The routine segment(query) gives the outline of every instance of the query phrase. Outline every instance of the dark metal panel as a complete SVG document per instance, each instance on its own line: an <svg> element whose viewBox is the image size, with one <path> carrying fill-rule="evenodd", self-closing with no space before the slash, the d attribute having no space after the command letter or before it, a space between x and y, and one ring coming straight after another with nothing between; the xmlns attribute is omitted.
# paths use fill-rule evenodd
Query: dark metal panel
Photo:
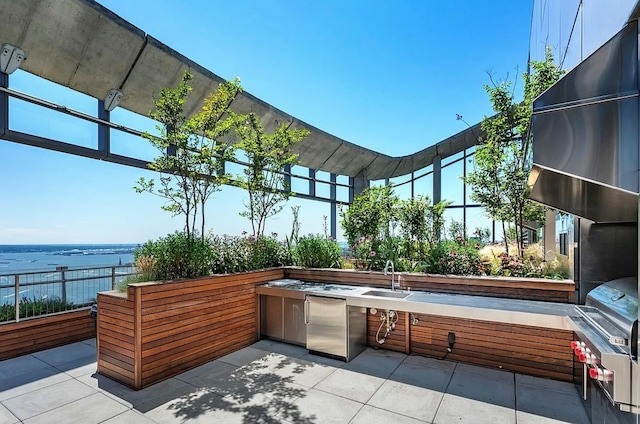
<svg viewBox="0 0 640 424"><path fill-rule="evenodd" d="M533 168L529 177L529 183L531 187L530 198L564 212L600 223L625 222L636 222L638 210L638 197L635 193L583 179L534 164Z"/></svg>
<svg viewBox="0 0 640 424"><path fill-rule="evenodd" d="M0 91L0 134L4 134L8 128L9 124L9 97L7 93L3 91ZM9 75L0 72L0 88L7 88L9 83Z"/></svg>
<svg viewBox="0 0 640 424"><path fill-rule="evenodd" d="M337 178L336 174L332 173L330 175L330 197L329 195L331 201L330 206L330 235L334 240L337 239L337 206L336 202L337 194L336 186Z"/></svg>
<svg viewBox="0 0 640 424"><path fill-rule="evenodd" d="M622 30L595 52L571 71L534 101L534 112L570 105L574 103L588 102L594 99L610 98L637 92L638 53L637 48L637 20L630 23Z"/></svg>
<svg viewBox="0 0 640 424"><path fill-rule="evenodd" d="M630 15L628 20L629 22L633 21L637 21L640 17L640 0L638 1L636 1L636 3Z"/></svg>
<svg viewBox="0 0 640 424"><path fill-rule="evenodd" d="M535 136L534 143L534 163L546 168L552 168L567 174L638 193L638 98L629 98L620 100L582 106L534 115L533 122Z"/></svg>
<svg viewBox="0 0 640 424"><path fill-rule="evenodd" d="M105 156L110 154L111 149L110 136L110 128L106 125L98 124L98 150L104 154ZM104 121L110 121L110 112L104 109L104 103L101 99L98 102L98 118Z"/></svg>
<svg viewBox="0 0 640 424"><path fill-rule="evenodd" d="M602 47L537 99L534 103L533 129L534 135L534 165L529 181L532 199L595 222L637 222L638 202L639 136L637 26L636 22L628 25Z"/></svg>

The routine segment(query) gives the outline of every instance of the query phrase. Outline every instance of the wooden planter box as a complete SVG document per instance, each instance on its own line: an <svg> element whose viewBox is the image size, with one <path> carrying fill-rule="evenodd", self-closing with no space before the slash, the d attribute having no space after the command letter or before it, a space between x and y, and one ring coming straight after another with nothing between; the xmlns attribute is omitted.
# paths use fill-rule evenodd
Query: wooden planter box
<svg viewBox="0 0 640 424"><path fill-rule="evenodd" d="M61 313L55 315L35 317L15 323L0 324L0 360L6 359L50 348L91 338L95 336L95 324L90 315L89 308L84 308L73 311Z"/></svg>
<svg viewBox="0 0 640 424"><path fill-rule="evenodd" d="M442 275L413 273L395 273L396 281L400 281L401 289L411 288L411 290L485 296L566 303L575 303L575 283L571 280L557 280L534 278ZM313 269L294 267L286 267L284 275L288 278L310 281L327 282L390 288L390 275L385 275L380 272L331 269Z"/></svg>
<svg viewBox="0 0 640 424"><path fill-rule="evenodd" d="M140 389L252 344L259 339L258 297L255 292L255 285L284 277L284 269L277 269L216 276L184 281L140 283L129 285L127 293L109 292L98 293L98 334L97 343L99 372L135 389Z"/></svg>
<svg viewBox="0 0 640 424"><path fill-rule="evenodd" d="M368 345L372 347L439 358L462 362L557 380L572 382L573 351L568 347L573 339L573 332L569 330L541 328L532 326L466 319L424 314L414 314L398 311L399 318L395 328L386 339L383 346L376 342L376 333L381 323L379 313L375 314L368 313ZM454 332L456 337L455 347L451 353L447 354L448 332ZM413 318L417 319L417 323L412 323Z"/></svg>
<svg viewBox="0 0 640 424"><path fill-rule="evenodd" d="M108 292L98 294L98 371L137 390L252 344L260 338L259 298L255 289L256 285L281 278L382 287L390 287L390 276L379 272L286 267L282 268L163 283L159 282L131 284L126 293ZM409 314L399 311L403 318L383 347L387 349L437 356L446 351L446 333L454 328L458 337L456 348L450 359L496 367L569 381L571 374L571 353L567 346L572 336L571 332L472 320L421 315L417 325L410 325ZM571 281L506 278L445 276L421 274L395 274L401 277L402 288L430 291L561 302L573 302L575 284ZM374 318L369 316L369 343L376 347Z"/></svg>

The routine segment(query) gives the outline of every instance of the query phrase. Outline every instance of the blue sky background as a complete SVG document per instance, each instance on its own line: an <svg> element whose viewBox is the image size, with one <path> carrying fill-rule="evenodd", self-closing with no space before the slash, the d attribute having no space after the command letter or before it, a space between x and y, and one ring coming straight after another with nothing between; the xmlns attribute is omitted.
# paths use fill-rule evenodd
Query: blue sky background
<svg viewBox="0 0 640 424"><path fill-rule="evenodd" d="M340 1L304 2L285 0L266 2L239 0L235 2L155 0L102 0L103 5L157 39L224 78L240 77L245 90L295 117L353 143L393 156L414 153L466 128L456 114L473 124L492 112L482 85L488 82L487 70L500 79L526 68L532 3L526 0L480 1ZM146 194L136 194L131 188L140 176L153 177L151 172L0 141L0 244L27 243L111 243L142 242L181 228L183 220L160 210L161 200ZM11 100L11 128L96 148L95 127ZM207 221L213 233L237 235L250 229L250 223L239 215L245 195L240 189L225 187L209 201ZM61 88L19 70L10 77L10 87L95 115L97 101ZM290 203L300 205L301 233L322 233L324 215L329 215L328 204L298 200ZM113 150L118 153L135 152L150 159L153 152L140 140L114 135ZM111 120L145 130L154 128L147 119L116 108ZM290 232L291 213L289 207L267 225L267 232ZM443 197L447 198L447 186L443 186Z"/></svg>

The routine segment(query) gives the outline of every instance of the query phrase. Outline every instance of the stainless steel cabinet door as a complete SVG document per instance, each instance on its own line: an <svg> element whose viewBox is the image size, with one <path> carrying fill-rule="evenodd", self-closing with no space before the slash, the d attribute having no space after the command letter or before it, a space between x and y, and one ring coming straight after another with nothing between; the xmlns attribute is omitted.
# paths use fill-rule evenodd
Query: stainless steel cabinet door
<svg viewBox="0 0 640 424"><path fill-rule="evenodd" d="M263 336L275 338L282 340L283 338L283 297L278 296L261 295L261 333Z"/></svg>
<svg viewBox="0 0 640 424"><path fill-rule="evenodd" d="M304 320L304 300L300 299L284 298L284 340L288 342L299 344L303 346L306 344L306 326Z"/></svg>
<svg viewBox="0 0 640 424"><path fill-rule="evenodd" d="M307 349L316 351L347 358L347 308L345 299L339 299L314 296L306 296L307 330Z"/></svg>

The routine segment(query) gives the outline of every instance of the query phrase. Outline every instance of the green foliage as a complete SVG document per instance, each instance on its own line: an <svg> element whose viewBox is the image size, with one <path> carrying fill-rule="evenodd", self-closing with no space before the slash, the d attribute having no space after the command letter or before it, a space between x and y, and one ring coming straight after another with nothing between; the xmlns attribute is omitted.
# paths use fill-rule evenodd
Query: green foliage
<svg viewBox="0 0 640 424"><path fill-rule="evenodd" d="M473 238L478 241L482 244L485 245L489 243L491 239L491 230L487 227L476 227L476 228L473 233Z"/></svg>
<svg viewBox="0 0 640 424"><path fill-rule="evenodd" d="M443 200L431 206L431 207L427 216L427 225L429 229L428 234L429 243L431 247L435 246L440 241L440 237L445 225L444 213L447 207L454 202Z"/></svg>
<svg viewBox="0 0 640 424"><path fill-rule="evenodd" d="M379 187L367 188L359 195L354 198L353 202L346 211L341 212L342 219L341 224L345 232L349 245L353 246L363 237L370 240L376 247L384 237L390 233L390 226L398 203L398 199L393 193L391 186Z"/></svg>
<svg viewBox="0 0 640 424"><path fill-rule="evenodd" d="M213 248L217 253L211 266L213 274L220 274L242 272L250 270L251 262L251 245L247 237L241 237L224 235L222 236L212 236L211 241Z"/></svg>
<svg viewBox="0 0 640 424"><path fill-rule="evenodd" d="M418 196L418 197L401 202L398 208L398 218L400 226L400 232L403 238L399 243L402 247L402 253L410 263L423 260L428 253L428 251L438 243L444 223L443 215L446 208L451 202L442 201L434 205L430 205L430 199L425 196Z"/></svg>
<svg viewBox="0 0 640 424"><path fill-rule="evenodd" d="M297 242L293 251L294 263L299 266L314 268L341 268L342 264L341 249L337 242L320 235L310 235L300 237Z"/></svg>
<svg viewBox="0 0 640 424"><path fill-rule="evenodd" d="M496 115L483 120L482 127L486 137L476 149L474 170L462 179L472 188L471 199L484 207L489 217L494 220L515 224L515 237L518 247L517 255L521 257L524 246L523 239L523 222L543 220L544 209L528 199L529 190L527 182L532 162L532 143L531 118L534 99L559 79L563 73L553 61L551 50L547 49L545 60L541 62L533 61L529 63L533 73L523 73L524 85L524 99L521 103L514 100L514 84L510 81L495 81L491 78L491 85L484 85ZM508 245L505 233L505 246L508 254Z"/></svg>
<svg viewBox="0 0 640 424"><path fill-rule="evenodd" d="M491 274L503 276L560 279L570 278L571 265L567 256L556 253L552 260L546 260L542 245L538 242L527 247L522 258L509 254L505 251L501 251L496 249L490 249L483 259L489 263Z"/></svg>
<svg viewBox="0 0 640 424"><path fill-rule="evenodd" d="M540 276L536 269L535 264L530 258L522 258L508 254L506 251L501 253L496 256L497 269L492 270L495 275L518 277L535 277Z"/></svg>
<svg viewBox="0 0 640 424"><path fill-rule="evenodd" d="M378 240L374 245L374 240L370 237L361 236L351 247L355 261L355 267L358 269L363 269L368 270L377 268L380 269L379 265L377 265L372 268L372 263L376 263L379 264L382 259L376 258L380 243Z"/></svg>
<svg viewBox="0 0 640 424"><path fill-rule="evenodd" d="M428 248L429 230L427 219L430 207L430 199L426 196L420 196L402 202L398 213L400 232L404 238L404 249L405 253L409 258L424 257Z"/></svg>
<svg viewBox="0 0 640 424"><path fill-rule="evenodd" d="M211 238L212 249L216 252L214 259L211 265L212 272L216 274L243 272L258 269L275 267L288 265L292 264L288 254L286 245L277 241L276 237L264 237L258 238L251 236L228 236L215 236Z"/></svg>
<svg viewBox="0 0 640 424"><path fill-rule="evenodd" d="M229 105L241 88L239 80L225 81L205 99L203 108L191 118L187 117L184 108L192 89L189 83L193 76L186 71L178 87L162 89L154 103L156 108L148 115L161 124L157 126L160 136L148 134L143 135L161 154L149 164L149 168L160 173L158 188L154 179L140 178L134 188L138 193L147 192L166 199L166 204L161 208L175 216L182 215L185 219L185 230L187 237L195 233L198 211L200 216L200 232L204 240L205 228L205 204L213 193L220 190L220 185L230 182L230 175L224 173L224 161L234 158L234 148L219 140L229 133L243 117L238 116L229 109Z"/></svg>
<svg viewBox="0 0 640 424"><path fill-rule="evenodd" d="M129 276L122 280L116 283L116 290L124 293L127 289L128 285L132 284L137 283L152 281L154 279L150 275L144 274L139 274L137 275Z"/></svg>
<svg viewBox="0 0 640 424"><path fill-rule="evenodd" d="M355 197L353 202L347 210L341 212L341 224L353 252L357 268L376 270L383 269L387 260L392 260L399 270L413 269L415 262L422 260L428 255L428 250L437 244L444 224L443 213L450 202L442 201L432 206L428 197L421 196L405 201L400 201L394 194L391 186L367 188L360 195ZM400 238L394 234L395 226L399 226Z"/></svg>
<svg viewBox="0 0 640 424"><path fill-rule="evenodd" d="M299 212L300 206L296 205L291 207L292 213L292 228L291 232L289 236L285 235L285 241L287 249L288 259L289 262L293 263L294 259L293 254L294 247L299 237L300 224L299 219Z"/></svg>
<svg viewBox="0 0 640 424"><path fill-rule="evenodd" d="M73 302L66 302L57 297L44 299L39 299L35 298L22 298L19 303L19 317L24 318L38 316L47 314L60 312L76 308ZM2 304L0 307L0 322L15 320L15 305L11 304Z"/></svg>
<svg viewBox="0 0 640 424"><path fill-rule="evenodd" d="M275 237L263 236L258 237L249 237L249 241L251 250L250 269L259 269L284 266L285 265L289 265L286 245L279 242Z"/></svg>
<svg viewBox="0 0 640 424"><path fill-rule="evenodd" d="M479 245L469 245L465 240L459 239L455 241L444 241L435 246L430 252L430 257L428 262L423 265L422 270L424 272L442 274L469 275L482 275L483 269L478 250Z"/></svg>
<svg viewBox="0 0 640 424"><path fill-rule="evenodd" d="M455 240L459 238L466 240L467 238L466 228L465 228L463 223L455 220L452 220L448 228L448 235L450 240Z"/></svg>
<svg viewBox="0 0 640 424"><path fill-rule="evenodd" d="M267 219L279 213L283 209L283 204L291 195L283 172L286 167L294 165L297 161L297 155L292 152L292 147L308 135L309 131L305 129L290 129L287 123L280 124L271 135L265 134L264 128L257 117L252 112L243 120L238 122L236 131L241 140L236 146L244 151L249 163L242 175L238 177L241 187L247 190L249 199L245 206L247 210L240 215L249 219L251 223L254 236L259 237L263 236Z"/></svg>
<svg viewBox="0 0 640 424"><path fill-rule="evenodd" d="M200 277L210 275L211 269L211 264L215 261L216 251L211 248L210 241L196 236L192 234L188 235L184 232L176 232L154 241L149 241L135 249L134 258L137 263L139 257L148 257L153 258L154 263L149 275L150 279L161 280L169 280Z"/></svg>

